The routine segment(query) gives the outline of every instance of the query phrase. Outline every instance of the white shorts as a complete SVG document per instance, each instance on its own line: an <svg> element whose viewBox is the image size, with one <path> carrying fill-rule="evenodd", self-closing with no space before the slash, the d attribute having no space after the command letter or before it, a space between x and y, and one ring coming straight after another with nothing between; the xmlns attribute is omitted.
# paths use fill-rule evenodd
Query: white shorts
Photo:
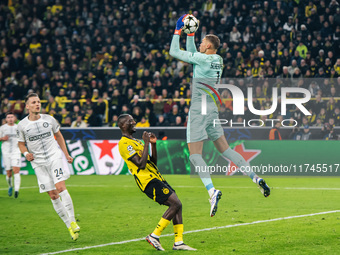
<svg viewBox="0 0 340 255"><path fill-rule="evenodd" d="M2 154L3 162L4 167L7 171L12 169L14 167L21 167L21 154Z"/></svg>
<svg viewBox="0 0 340 255"><path fill-rule="evenodd" d="M39 188L41 193L49 191L54 190L56 189L55 184L59 182L67 180L70 177L69 172L64 170L62 159L56 159L49 164L37 166L34 170L37 177Z"/></svg>

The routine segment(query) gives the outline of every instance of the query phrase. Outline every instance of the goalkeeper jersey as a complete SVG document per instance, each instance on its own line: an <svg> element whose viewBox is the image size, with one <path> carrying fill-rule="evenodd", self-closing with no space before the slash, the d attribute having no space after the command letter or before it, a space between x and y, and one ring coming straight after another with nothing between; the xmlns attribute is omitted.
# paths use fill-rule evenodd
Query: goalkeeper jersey
<svg viewBox="0 0 340 255"><path fill-rule="evenodd" d="M193 73L192 100L191 104L201 103L201 95L203 94L212 96L216 101L217 96L211 88L216 89L216 84L218 84L222 75L223 67L223 61L222 57L216 54L206 54L198 52L197 51L194 40L194 36L187 36L187 41L186 45L187 51L180 50L179 44L180 36L178 35L174 35L171 43L170 54L174 57L178 59L188 63L193 64Z"/></svg>
<svg viewBox="0 0 340 255"><path fill-rule="evenodd" d="M145 169L141 169L130 160L137 154L141 157L144 149L144 145L141 140L136 139L132 139L125 136L123 136L118 144L120 154L126 163L129 170L132 175L133 175L138 186L143 192L148 183L153 179L157 179L161 181L165 181L159 172L157 167L151 160L148 154L147 163Z"/></svg>

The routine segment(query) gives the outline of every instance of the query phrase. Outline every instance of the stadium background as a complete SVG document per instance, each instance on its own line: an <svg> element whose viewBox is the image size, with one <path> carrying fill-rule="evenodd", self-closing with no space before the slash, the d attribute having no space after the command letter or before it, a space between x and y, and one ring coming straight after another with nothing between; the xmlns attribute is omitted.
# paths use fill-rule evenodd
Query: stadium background
<svg viewBox="0 0 340 255"><path fill-rule="evenodd" d="M222 43L218 52L224 59L223 81L233 82L245 91L248 86L254 86L255 105L257 109L269 108L272 86L293 86L304 77L306 81L301 86L311 91L312 99L305 107L313 113L305 122L297 109L292 107L285 118L294 118L303 126L323 128L326 132L312 139L325 139L334 125L339 127L340 119L339 101L340 81L339 37L340 33L340 7L338 1L317 1L289 0L283 1L160 1L156 0L142 1L113 1L109 0L83 1L59 0L54 1L24 0L1 1L0 10L0 27L1 41L0 54L1 120L8 110L14 111L20 119L26 115L21 99L30 92L37 92L44 101L43 110L58 119L63 127L68 127L81 116L85 123L75 122L73 126L116 126L117 115L124 112L131 113L140 127L157 126L185 126L190 102L190 83L193 67L170 57L169 46L175 23L182 13L192 12L202 23L196 35L196 44L208 33L218 34ZM245 116L233 116L230 93L220 90L224 104L221 108L221 118L237 120L253 118L252 114L247 111ZM266 78L274 78L279 81L275 84L265 85ZM267 118L277 118L281 113L277 111ZM331 135L329 139L336 139L338 135ZM186 42L183 35L182 46Z"/></svg>

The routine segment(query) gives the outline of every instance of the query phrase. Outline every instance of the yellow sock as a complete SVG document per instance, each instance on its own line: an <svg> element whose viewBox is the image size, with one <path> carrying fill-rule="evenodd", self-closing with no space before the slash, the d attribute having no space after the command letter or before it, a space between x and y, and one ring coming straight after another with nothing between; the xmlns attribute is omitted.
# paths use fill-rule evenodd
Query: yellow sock
<svg viewBox="0 0 340 255"><path fill-rule="evenodd" d="M154 235L159 236L160 236L163 230L169 225L170 221L166 219L162 218L161 219L158 224L154 231L153 232Z"/></svg>
<svg viewBox="0 0 340 255"><path fill-rule="evenodd" d="M174 230L175 238L175 242L183 242L183 228L184 230L183 224L178 224L173 226Z"/></svg>

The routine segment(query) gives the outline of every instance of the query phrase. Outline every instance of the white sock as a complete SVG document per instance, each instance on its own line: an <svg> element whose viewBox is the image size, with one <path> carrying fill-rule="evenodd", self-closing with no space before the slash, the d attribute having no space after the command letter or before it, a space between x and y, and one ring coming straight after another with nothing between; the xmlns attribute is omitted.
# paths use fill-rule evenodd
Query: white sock
<svg viewBox="0 0 340 255"><path fill-rule="evenodd" d="M184 243L183 241L178 241L180 242L175 242L175 245L180 245Z"/></svg>
<svg viewBox="0 0 340 255"><path fill-rule="evenodd" d="M212 188L208 190L209 195L211 198L214 193L214 190L216 189Z"/></svg>
<svg viewBox="0 0 340 255"><path fill-rule="evenodd" d="M66 209L69 217L72 223L74 221L75 223L75 217L74 208L71 196L70 195L68 192L68 190L65 190L60 193L59 194L61 198L62 203Z"/></svg>
<svg viewBox="0 0 340 255"><path fill-rule="evenodd" d="M59 198L55 200L51 200L54 208L56 212L66 225L68 229L70 226L70 224L71 222L66 209L62 203L60 199L61 198Z"/></svg>
<svg viewBox="0 0 340 255"><path fill-rule="evenodd" d="M12 177L8 177L6 174L6 180L8 184L9 187L12 187Z"/></svg>
<svg viewBox="0 0 340 255"><path fill-rule="evenodd" d="M18 174L14 174L14 187L15 191L19 191L21 182L21 177L20 173L16 173Z"/></svg>

